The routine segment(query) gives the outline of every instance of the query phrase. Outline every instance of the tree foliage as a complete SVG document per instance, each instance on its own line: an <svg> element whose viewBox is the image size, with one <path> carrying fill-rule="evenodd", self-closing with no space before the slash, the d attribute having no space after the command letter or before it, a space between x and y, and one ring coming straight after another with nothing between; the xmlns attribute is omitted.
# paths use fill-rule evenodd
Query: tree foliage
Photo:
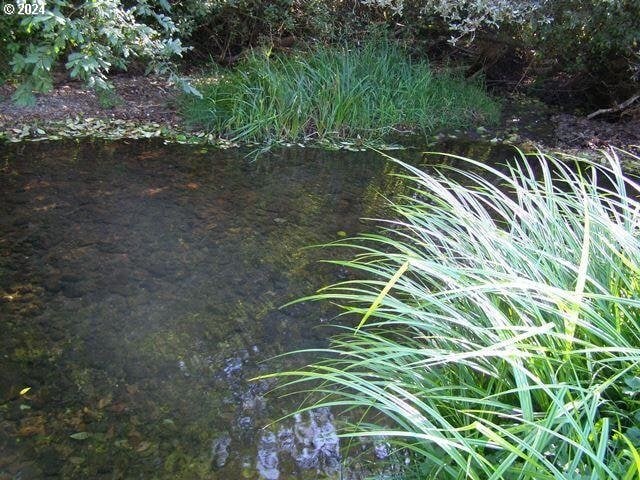
<svg viewBox="0 0 640 480"><path fill-rule="evenodd" d="M262 43L277 43L296 38L300 43L342 43L361 39L372 27L385 27L389 33L412 32L405 37L416 43L415 51L424 53L424 45L432 49L442 41L473 43L479 33L492 35L496 33L532 59L530 71L542 78L567 74L581 82L580 89L601 91L599 100L618 98L637 90L640 73L640 3L636 0L274 0L173 0L170 5L168 0L52 0L47 2L45 12L37 15L3 15L0 19L0 60L7 59L0 67L0 77L14 76L20 84L14 98L22 103L33 102L33 92L45 92L52 87L52 72L61 62L71 76L99 89L108 89L107 73L122 70L135 63L157 72L172 74L171 60L182 55L188 44L192 52L188 60L233 62L241 52Z"/></svg>
<svg viewBox="0 0 640 480"><path fill-rule="evenodd" d="M87 85L100 90L109 90L107 74L114 70L125 70L131 62L139 59L145 63L148 71L171 73L171 60L176 56L181 56L185 49L177 35L175 23L170 16L172 10L166 0L137 0L132 4L126 5L120 0L87 0L77 3L67 0L56 0L45 3L43 11L33 15L5 15L2 33L5 40L5 55L10 56L11 73L20 82L13 99L20 104L30 104L34 102L33 92L46 92L51 90L53 85L53 71L58 61L62 61L70 77L85 81Z"/></svg>
<svg viewBox="0 0 640 480"><path fill-rule="evenodd" d="M329 43L347 36L351 37L366 29L368 23L376 19L378 12L358 0L275 0L267 2L260 0L179 0L174 6L176 22L184 38L188 38L199 56L218 60L233 56L246 47L283 38L294 37L310 43L319 42Z"/></svg>
<svg viewBox="0 0 640 480"><path fill-rule="evenodd" d="M624 95L637 91L640 78L640 2L633 0L493 0L361 0L367 4L385 8L402 18L403 23L415 26L438 19L451 33L450 41L473 40L478 31L495 31L508 27L509 42L520 44L520 50L534 53L531 64L540 77L562 75L570 77L576 88L592 91L599 98Z"/></svg>
<svg viewBox="0 0 640 480"><path fill-rule="evenodd" d="M640 3L636 0L563 0L547 3L547 14L552 21L536 25L529 43L535 48L540 61L546 63L553 73L562 72L571 75L575 83L588 87L596 84L603 93L615 92L621 95L629 95L639 88L638 83L640 79Z"/></svg>
<svg viewBox="0 0 640 480"><path fill-rule="evenodd" d="M466 36L472 37L481 28L493 27L497 28L506 23L522 24L528 22L533 14L541 13L543 0L463 0L459 1L453 0L361 0L364 4L377 6L388 9L397 15L408 15L415 19L439 17L444 21L452 33L452 41L456 41Z"/></svg>

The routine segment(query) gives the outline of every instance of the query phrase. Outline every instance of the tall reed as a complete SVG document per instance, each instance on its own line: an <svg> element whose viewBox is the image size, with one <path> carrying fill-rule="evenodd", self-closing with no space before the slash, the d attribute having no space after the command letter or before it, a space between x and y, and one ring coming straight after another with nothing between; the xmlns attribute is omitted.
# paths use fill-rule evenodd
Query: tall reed
<svg viewBox="0 0 640 480"><path fill-rule="evenodd" d="M569 157L560 160L547 155L520 159L502 171L463 157L431 174L402 163L414 191L393 206L398 219L385 222L381 231L337 243L359 252L354 259L337 263L360 272L362 278L327 287L311 298L343 304L348 324L326 350L317 350L325 359L302 370L279 373L288 379L285 389L312 389L321 404L366 412L347 436L365 435L384 436L401 448L410 449L420 479L640 479L639 431L640 413L640 221L639 186L624 176L615 153L602 154L606 165Z"/></svg>
<svg viewBox="0 0 640 480"><path fill-rule="evenodd" d="M469 82L446 73L434 73L426 62L412 60L402 49L387 41L369 41L363 47L345 48L321 47L311 51L287 55L276 55L263 50L253 52L242 63L230 70L218 68L212 72L208 81L198 86L204 98L186 97L181 108L187 121L234 140L257 141L281 140L286 141L355 139L380 139L397 130L428 132L444 127L454 128L496 122L499 110L498 104L488 96L480 84Z"/></svg>

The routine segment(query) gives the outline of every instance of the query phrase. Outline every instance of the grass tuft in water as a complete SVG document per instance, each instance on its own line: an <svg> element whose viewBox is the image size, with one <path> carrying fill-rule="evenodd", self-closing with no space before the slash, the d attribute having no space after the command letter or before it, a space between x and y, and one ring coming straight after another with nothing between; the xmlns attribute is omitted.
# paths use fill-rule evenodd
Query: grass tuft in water
<svg viewBox="0 0 640 480"><path fill-rule="evenodd" d="M410 130L425 133L441 128L462 128L474 125L495 123L499 113L498 104L488 96L480 84L469 82L446 73L434 73L426 62L413 61L398 47L386 41L372 41L362 47L341 49L324 47L291 55L274 55L266 51L255 51L233 70L218 68L211 73L209 80L197 85L204 98L185 97L182 103L183 116L189 123L205 127L215 133L233 140L265 142L274 141L337 140L348 139L381 140L394 131Z"/></svg>
<svg viewBox="0 0 640 480"><path fill-rule="evenodd" d="M577 167L569 157L563 162L545 155L515 162L505 173L469 159L459 159L456 167L443 167L434 175L403 164L414 192L394 206L398 220L387 222L381 232L337 243L361 252L352 260L338 263L362 273L363 280L343 282L324 289L313 298L343 304L353 323L332 339L330 348L320 352L327 359L300 371L284 372L286 390L307 388L322 398L318 403L366 413L347 435L383 436L411 452L418 479L636 479L640 473L640 400L640 219L639 186L623 176L616 154L605 154L606 167L582 159Z"/></svg>

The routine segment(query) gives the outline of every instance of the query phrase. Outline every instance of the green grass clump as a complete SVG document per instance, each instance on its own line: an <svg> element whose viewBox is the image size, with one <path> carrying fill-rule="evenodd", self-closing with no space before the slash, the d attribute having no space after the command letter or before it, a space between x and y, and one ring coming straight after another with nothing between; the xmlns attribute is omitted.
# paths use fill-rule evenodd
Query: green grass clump
<svg viewBox="0 0 640 480"><path fill-rule="evenodd" d="M639 479L640 413L640 219L639 186L624 176L615 155L606 153L607 167L583 160L574 165L543 155L514 163L505 173L469 159L459 159L458 167L442 167L433 175L404 164L414 192L394 206L399 219L388 223L381 232L337 243L360 251L354 260L337 263L360 271L365 279L346 281L322 290L314 298L343 304L358 326L345 328L322 353L326 359L304 370L281 373L290 380L286 388L305 386L321 397L320 404L359 410L362 419L348 435L383 436L412 452L419 479ZM450 178L464 179L464 186Z"/></svg>
<svg viewBox="0 0 640 480"><path fill-rule="evenodd" d="M498 118L499 106L485 92L481 86L445 73L434 73L426 62L413 61L399 48L388 42L376 41L357 48L343 49L323 47L307 52L286 56L262 51L253 53L233 70L215 69L208 82L197 85L204 98L191 97L183 99L182 110L187 122L201 126L229 139L260 142L274 141L335 140L357 138L379 140L397 129L430 132L441 127L462 128L472 125L494 123Z"/></svg>

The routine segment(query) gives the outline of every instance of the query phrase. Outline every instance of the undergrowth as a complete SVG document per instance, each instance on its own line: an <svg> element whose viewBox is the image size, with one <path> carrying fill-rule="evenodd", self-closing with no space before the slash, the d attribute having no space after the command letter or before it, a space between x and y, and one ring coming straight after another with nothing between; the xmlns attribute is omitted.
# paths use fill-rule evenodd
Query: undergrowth
<svg viewBox="0 0 640 480"><path fill-rule="evenodd" d="M231 69L217 68L198 84L202 99L186 95L182 101L182 112L187 121L234 141L240 140L253 142L357 139L380 140L397 131L428 133L440 128L460 128L496 122L499 111L499 105L487 95L481 84L471 83L446 72L434 72L427 62L411 60L402 49L387 41L372 41L361 47L345 48L321 47L311 51L285 55L262 50L251 53L238 66Z"/></svg>

